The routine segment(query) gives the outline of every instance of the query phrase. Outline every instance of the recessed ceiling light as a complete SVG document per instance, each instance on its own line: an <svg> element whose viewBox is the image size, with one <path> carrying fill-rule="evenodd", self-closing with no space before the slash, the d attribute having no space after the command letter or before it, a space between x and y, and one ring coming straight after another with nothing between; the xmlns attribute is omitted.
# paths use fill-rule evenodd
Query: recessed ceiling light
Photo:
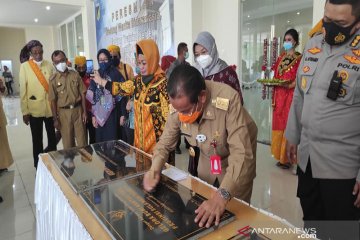
<svg viewBox="0 0 360 240"><path fill-rule="evenodd" d="M46 6L46 10L50 10L52 8L50 6Z"/></svg>
<svg viewBox="0 0 360 240"><path fill-rule="evenodd" d="M250 15L246 16L249 18L250 18Z"/></svg>
<svg viewBox="0 0 360 240"><path fill-rule="evenodd" d="M298 15L300 15L300 12L295 13Z"/></svg>
<svg viewBox="0 0 360 240"><path fill-rule="evenodd" d="M287 23L290 23L290 20L287 20Z"/></svg>
<svg viewBox="0 0 360 240"><path fill-rule="evenodd" d="M37 23L38 22L38 18L35 18L34 21L35 22Z"/></svg>

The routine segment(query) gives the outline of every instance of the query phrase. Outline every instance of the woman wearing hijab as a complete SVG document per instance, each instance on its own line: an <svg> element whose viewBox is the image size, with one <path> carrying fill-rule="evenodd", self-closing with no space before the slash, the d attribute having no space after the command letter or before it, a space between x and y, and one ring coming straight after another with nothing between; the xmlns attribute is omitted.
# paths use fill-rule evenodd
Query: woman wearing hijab
<svg viewBox="0 0 360 240"><path fill-rule="evenodd" d="M99 70L94 73L94 79L90 83L87 93L87 98L92 104L92 115L93 113L92 121L95 128L95 135L96 142L101 142L120 139L119 130L120 126L119 121L122 111L126 111L126 99L124 99L120 96L113 97L110 91L96 84L96 79L103 79L109 82L124 82L124 79L116 67L114 67L111 61L111 56L108 50L104 49L98 50L97 58L99 66Z"/></svg>
<svg viewBox="0 0 360 240"><path fill-rule="evenodd" d="M130 80L123 83L111 83L105 79L101 78L95 78L95 81L102 86L106 86L106 89L111 90L113 95L129 96L134 95L134 111L135 127L134 146L148 153L152 154L154 146L162 134L169 110L169 99L166 91L167 83L166 75L159 65L159 61L160 59L158 47L154 41L150 39L144 39L136 43L136 54L137 64L140 69L140 74L137 75L134 80Z"/></svg>
<svg viewBox="0 0 360 240"><path fill-rule="evenodd" d="M199 33L194 43L193 47L193 51L195 59L195 66L200 72L206 80L211 80L217 82L225 83L235 89L239 94L241 99L241 103L243 104L243 100L240 86L238 77L236 73L232 67L227 65L227 63L221 59L219 57L214 37L208 32L204 31Z"/></svg>

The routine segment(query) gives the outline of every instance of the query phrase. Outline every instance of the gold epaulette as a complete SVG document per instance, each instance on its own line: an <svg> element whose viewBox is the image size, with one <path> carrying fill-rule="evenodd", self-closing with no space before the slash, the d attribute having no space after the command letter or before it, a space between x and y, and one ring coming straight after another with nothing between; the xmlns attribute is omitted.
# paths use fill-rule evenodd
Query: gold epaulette
<svg viewBox="0 0 360 240"><path fill-rule="evenodd" d="M350 46L354 48L357 47L360 41L360 34L356 35L350 45Z"/></svg>
<svg viewBox="0 0 360 240"><path fill-rule="evenodd" d="M225 98L217 97L216 99L212 99L212 104L215 105L216 108L227 111L229 106L229 102L230 100Z"/></svg>
<svg viewBox="0 0 360 240"><path fill-rule="evenodd" d="M322 34L322 29L323 27L322 18L309 32L308 34L310 38L311 38L317 35Z"/></svg>

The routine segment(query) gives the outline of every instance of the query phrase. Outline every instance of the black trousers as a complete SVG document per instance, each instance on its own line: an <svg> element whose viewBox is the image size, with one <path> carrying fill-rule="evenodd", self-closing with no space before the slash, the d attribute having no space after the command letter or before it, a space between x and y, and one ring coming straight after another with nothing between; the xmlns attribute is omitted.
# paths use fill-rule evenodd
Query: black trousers
<svg viewBox="0 0 360 240"><path fill-rule="evenodd" d="M13 94L13 90L11 84L11 82L7 82L5 83L8 93L8 95L12 95Z"/></svg>
<svg viewBox="0 0 360 240"><path fill-rule="evenodd" d="M86 124L86 128L88 133L89 144L91 144L95 143L95 129L92 123L92 114L90 113L88 113L88 119Z"/></svg>
<svg viewBox="0 0 360 240"><path fill-rule="evenodd" d="M297 195L300 199L300 201L303 212L304 228L315 228L316 230L317 238L324 239L359 239L360 234L359 230L360 210L353 205L357 197L352 194L356 179L321 179L313 178L312 173L310 158L305 173L298 167L297 171L298 177L298 186Z"/></svg>
<svg viewBox="0 0 360 240"><path fill-rule="evenodd" d="M48 146L47 151L55 151L56 149L56 143L55 130L53 120L50 116L50 118L40 117L34 117L30 116L30 126L32 135L33 151L34 167L37 168L38 162L38 156L39 154L44 152L43 143L43 123L45 123L45 127L46 129L48 141Z"/></svg>

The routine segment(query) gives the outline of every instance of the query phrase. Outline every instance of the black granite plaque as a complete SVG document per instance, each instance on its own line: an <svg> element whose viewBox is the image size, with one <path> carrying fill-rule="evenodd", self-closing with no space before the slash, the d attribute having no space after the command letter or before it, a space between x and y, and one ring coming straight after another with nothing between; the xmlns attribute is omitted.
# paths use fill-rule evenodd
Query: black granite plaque
<svg viewBox="0 0 360 240"><path fill-rule="evenodd" d="M49 154L64 175L68 180L75 191L80 192L87 189L104 184L110 181L142 173L150 168L151 164L151 160L150 156L121 141L110 141L79 148L74 148L66 150L62 150L54 152L50 152Z"/></svg>
<svg viewBox="0 0 360 240"><path fill-rule="evenodd" d="M204 227L200 228L194 221L196 216L195 211L205 199L201 196L163 175L159 184L154 192L148 193L142 189L143 175L112 182L106 185L82 192L81 195L90 208L98 218L105 226L115 239L133 239L140 240L144 239L155 240L182 239L195 239L214 230L214 226L208 229ZM221 218L221 226L234 219L234 215L230 211L225 211Z"/></svg>

